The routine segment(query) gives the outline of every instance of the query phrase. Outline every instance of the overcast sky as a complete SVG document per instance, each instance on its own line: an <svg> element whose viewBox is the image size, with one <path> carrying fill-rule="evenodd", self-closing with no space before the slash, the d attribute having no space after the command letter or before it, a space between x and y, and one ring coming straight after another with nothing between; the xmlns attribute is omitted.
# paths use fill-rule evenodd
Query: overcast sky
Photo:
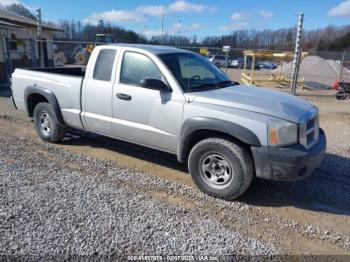
<svg viewBox="0 0 350 262"><path fill-rule="evenodd" d="M350 0L295 0L291 1L271 0L229 0L215 1L203 0L199 1L191 0L186 1L182 0L177 1L143 0L102 0L98 1L78 0L0 0L0 4L4 5L21 2L32 10L41 7L44 20L57 21L63 19L69 19L80 20L84 22L95 23L101 19L107 22L148 35L156 35L161 33L161 18L164 14L165 27L164 31L171 34L194 35L202 36L228 33L236 29L243 29L286 28L296 24L298 12L305 12L305 21L304 28L309 29L323 27L330 24L335 25L341 25L350 24Z"/></svg>

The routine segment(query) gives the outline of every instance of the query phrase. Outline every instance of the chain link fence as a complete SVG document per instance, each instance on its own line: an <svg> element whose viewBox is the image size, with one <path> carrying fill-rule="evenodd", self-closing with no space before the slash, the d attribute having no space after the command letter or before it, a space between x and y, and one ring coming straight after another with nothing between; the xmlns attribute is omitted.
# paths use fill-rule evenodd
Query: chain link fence
<svg viewBox="0 0 350 262"><path fill-rule="evenodd" d="M306 80L331 86L338 80L349 80L350 73L349 68L350 64L345 61L350 60L350 53L342 52L331 52L317 51L315 52L310 52L308 57L305 58L301 65L300 74L304 75Z"/></svg>
<svg viewBox="0 0 350 262"><path fill-rule="evenodd" d="M8 84L10 78L13 71L17 68L23 68L32 67L36 66L36 56L35 49L36 51L35 40L22 38L23 39L13 39L5 38L3 43L6 47L5 49L2 45L1 49L3 52L0 60L0 84Z"/></svg>
<svg viewBox="0 0 350 262"><path fill-rule="evenodd" d="M64 41L37 41L25 39L20 42L12 43L8 43L10 50L8 54L7 65L9 76L15 68L35 67L39 66L48 67L52 66L57 67L64 67L85 66L89 59L91 53L95 46L102 44L94 42ZM304 80L304 86L311 88L329 88L338 80L350 80L350 53L340 52L309 52L307 56L302 59L299 74L299 80ZM246 64L246 74L250 74L252 69L255 77L272 80L266 82L266 85L279 86L289 88L288 84L282 84L273 80L280 76L284 79L290 79L292 75L292 56L282 59L279 57L267 56L265 57L257 57L254 62L254 65L251 57L247 57ZM227 72L231 79L242 83L242 73L244 70L244 49L231 49L228 53L224 52L222 47L189 47L179 46L179 48L189 50L201 54L223 70ZM294 50L288 50L292 54Z"/></svg>
<svg viewBox="0 0 350 262"><path fill-rule="evenodd" d="M54 41L52 46L54 55L54 65L57 66L86 66L86 65L93 50L97 45L103 44L104 43L88 42L81 42L73 41L75 42L61 41Z"/></svg>
<svg viewBox="0 0 350 262"><path fill-rule="evenodd" d="M350 81L350 52L313 51L307 52L306 56L301 61L299 72L299 80L304 82L303 86L307 88L315 88L328 89L332 87L334 83L338 80ZM273 79L271 78L275 75L282 75L289 79L292 75L293 67L293 50L285 51L274 51L272 52L281 53L287 52L292 56L288 56L283 59L277 56L275 57L268 57L256 58L254 69L254 75ZM228 54L228 74L236 81L241 81L241 75L244 64L244 49L233 49ZM213 61L213 63L223 68L226 66L226 62L221 61L226 58L222 48L191 48L190 46L189 50L201 53ZM252 65L252 59L248 57L246 64L247 69L251 69ZM277 85L277 83L271 82L272 84Z"/></svg>
<svg viewBox="0 0 350 262"><path fill-rule="evenodd" d="M340 80L349 81L350 83L350 52L345 52L344 51L343 56L341 63L342 66L340 74Z"/></svg>

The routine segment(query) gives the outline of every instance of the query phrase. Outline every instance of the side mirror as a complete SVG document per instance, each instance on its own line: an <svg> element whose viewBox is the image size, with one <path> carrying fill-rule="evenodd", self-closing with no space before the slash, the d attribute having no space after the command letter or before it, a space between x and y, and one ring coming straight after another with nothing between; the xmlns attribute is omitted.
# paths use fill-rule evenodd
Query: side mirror
<svg viewBox="0 0 350 262"><path fill-rule="evenodd" d="M172 91L170 87L161 80L157 79L150 78L146 78L141 81L141 85L142 87L151 89L158 90L162 92L170 92Z"/></svg>

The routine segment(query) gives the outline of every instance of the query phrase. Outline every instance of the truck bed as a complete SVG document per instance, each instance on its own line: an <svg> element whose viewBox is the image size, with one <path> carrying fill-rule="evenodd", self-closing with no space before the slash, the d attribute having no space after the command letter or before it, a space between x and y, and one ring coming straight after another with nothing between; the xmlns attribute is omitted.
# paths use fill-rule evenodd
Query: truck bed
<svg viewBox="0 0 350 262"><path fill-rule="evenodd" d="M15 71L12 75L12 90L13 98L17 107L22 110L26 110L26 106L24 94L26 89L32 86L36 86L44 89L53 92L56 97L60 107L64 120L67 125L75 128L82 129L82 124L80 119L81 105L81 88L84 80L85 72L82 67L65 67L61 68L45 68L17 69Z"/></svg>
<svg viewBox="0 0 350 262"><path fill-rule="evenodd" d="M29 70L39 72L50 73L64 75L76 76L83 77L85 76L85 68L83 67L62 67L58 68L54 67L49 67L47 68L31 68L26 70Z"/></svg>

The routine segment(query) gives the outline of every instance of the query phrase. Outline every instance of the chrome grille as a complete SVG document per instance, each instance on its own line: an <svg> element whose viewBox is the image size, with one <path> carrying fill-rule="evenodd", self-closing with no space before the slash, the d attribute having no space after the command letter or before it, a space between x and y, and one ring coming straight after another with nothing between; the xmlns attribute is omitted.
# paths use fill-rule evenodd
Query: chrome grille
<svg viewBox="0 0 350 262"><path fill-rule="evenodd" d="M300 126L299 135L300 143L303 145L307 148L309 148L313 146L318 140L319 136L319 118L318 111L317 109L313 109L313 110L307 113L301 121Z"/></svg>
<svg viewBox="0 0 350 262"><path fill-rule="evenodd" d="M315 118L312 119L307 122L307 130L309 130L313 128L315 124Z"/></svg>

